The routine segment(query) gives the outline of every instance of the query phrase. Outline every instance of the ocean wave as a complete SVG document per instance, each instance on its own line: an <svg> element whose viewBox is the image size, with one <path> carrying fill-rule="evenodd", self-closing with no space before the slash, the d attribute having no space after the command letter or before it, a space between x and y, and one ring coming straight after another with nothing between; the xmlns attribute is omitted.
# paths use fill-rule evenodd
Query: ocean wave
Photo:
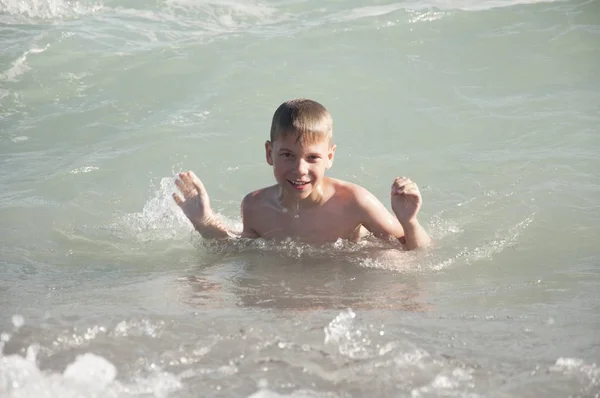
<svg viewBox="0 0 600 398"><path fill-rule="evenodd" d="M422 1L404 3L407 8L410 9L420 10L425 9L453 10L470 11L483 11L498 8L525 5L544 3L551 3L565 0L489 0L485 1L477 0L430 0L426 2L420 2Z"/></svg>
<svg viewBox="0 0 600 398"><path fill-rule="evenodd" d="M0 0L0 19L4 22L28 22L72 19L98 13L106 15L122 16L133 15L146 20L170 22L189 27L197 27L214 32L228 32L260 25L269 25L285 21L292 22L299 26L318 26L334 21L343 22L372 17L381 17L402 10L407 14L408 22L419 22L436 20L453 11L480 11L513 6L555 2L565 0L491 0L487 1L467 0L430 0L426 2L399 2L383 5L373 5L338 9L314 7L309 0L299 4L299 9L294 12L291 8L266 2L229 0L163 0L152 6L106 0L102 2L98 0L77 1L73 0Z"/></svg>
<svg viewBox="0 0 600 398"><path fill-rule="evenodd" d="M0 81L9 81L13 82L18 80L17 78L25 73L30 70L30 68L27 62L29 54L36 54L41 53L47 50L50 46L50 44L47 44L43 47L33 47L26 51L19 57L15 60L14 60L9 68L3 72L0 72Z"/></svg>
<svg viewBox="0 0 600 398"><path fill-rule="evenodd" d="M102 9L103 5L99 2L93 2L66 0L0 0L0 18L3 14L16 17L17 21L22 19L29 20L45 20L68 19L75 18L80 16L92 14Z"/></svg>

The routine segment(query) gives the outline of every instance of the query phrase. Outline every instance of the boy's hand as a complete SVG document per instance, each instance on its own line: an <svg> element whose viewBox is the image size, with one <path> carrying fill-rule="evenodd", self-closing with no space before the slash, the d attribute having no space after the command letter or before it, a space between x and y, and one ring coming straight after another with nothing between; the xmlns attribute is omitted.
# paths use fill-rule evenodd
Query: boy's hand
<svg viewBox="0 0 600 398"><path fill-rule="evenodd" d="M416 183L405 177L397 177L392 184L391 193L391 206L399 222L403 225L416 222L416 218L422 203L422 198Z"/></svg>
<svg viewBox="0 0 600 398"><path fill-rule="evenodd" d="M178 173L179 179L174 180L176 184L183 196L183 201L175 192L172 196L174 200L191 222L196 229L210 224L214 216L210 206L208 194L202 183L196 175L191 171Z"/></svg>

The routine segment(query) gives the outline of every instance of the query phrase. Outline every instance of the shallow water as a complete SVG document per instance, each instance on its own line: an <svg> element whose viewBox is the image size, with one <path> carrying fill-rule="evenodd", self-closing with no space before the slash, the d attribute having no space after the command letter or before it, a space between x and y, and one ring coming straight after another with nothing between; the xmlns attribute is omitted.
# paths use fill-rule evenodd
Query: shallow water
<svg viewBox="0 0 600 398"><path fill-rule="evenodd" d="M409 396L414 397L600 397L600 227L600 150L599 1L497 1L437 0L418 2L175 0L153 2L0 0L0 275L0 397L190 397L194 396L291 397ZM342 242L325 247L240 241L233 245L208 244L198 237L171 200L174 173L191 168L201 177L218 212L232 225L239 227L239 202L246 192L274 182L262 152L273 110L285 99L302 96L317 99L332 111L337 152L331 175L362 184L386 203L393 177L407 174L420 185L425 202L419 218L436 241L427 251L403 253L367 241L355 247Z"/></svg>

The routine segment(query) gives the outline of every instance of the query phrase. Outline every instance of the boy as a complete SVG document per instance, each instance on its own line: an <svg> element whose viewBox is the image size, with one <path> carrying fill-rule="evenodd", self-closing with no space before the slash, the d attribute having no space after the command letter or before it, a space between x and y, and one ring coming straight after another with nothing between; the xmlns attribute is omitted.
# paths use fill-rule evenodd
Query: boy
<svg viewBox="0 0 600 398"><path fill-rule="evenodd" d="M283 240L288 238L312 244L324 244L340 238L355 242L367 231L380 238L398 240L408 250L426 246L430 243L430 237L418 222L417 217L422 201L418 186L408 178L399 177L394 180L391 191L391 204L395 217L390 213L379 200L361 186L325 176L325 171L332 166L336 148L332 143L332 117L326 108L317 102L307 99L294 99L284 103L274 112L269 139L265 144L267 163L272 166L277 184L250 193L244 197L241 205L243 228L241 234L233 232L220 222L211 209L208 195L201 181L191 171L179 173L176 184L183 195L183 199L173 192L173 198L203 238L221 239L231 237L256 238Z"/></svg>

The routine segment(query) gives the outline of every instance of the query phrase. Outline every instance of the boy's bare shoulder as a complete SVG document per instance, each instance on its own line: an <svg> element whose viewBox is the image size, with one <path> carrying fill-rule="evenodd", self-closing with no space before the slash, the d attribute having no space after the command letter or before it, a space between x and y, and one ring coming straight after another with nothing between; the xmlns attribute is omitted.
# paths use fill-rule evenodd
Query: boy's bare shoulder
<svg viewBox="0 0 600 398"><path fill-rule="evenodd" d="M278 189L278 185L271 186L259 189L246 194L242 201L242 206L246 208L251 208L263 204L267 201L270 201L277 197Z"/></svg>
<svg viewBox="0 0 600 398"><path fill-rule="evenodd" d="M332 180L332 184L334 184L337 200L349 206L358 214L370 214L374 212L380 212L384 207L380 200L376 196L363 186L343 180Z"/></svg>
<svg viewBox="0 0 600 398"><path fill-rule="evenodd" d="M358 202L366 198L367 195L372 195L367 189L357 184L350 182L342 180L330 178L330 182L335 189L336 194L343 198L347 200L352 200Z"/></svg>

